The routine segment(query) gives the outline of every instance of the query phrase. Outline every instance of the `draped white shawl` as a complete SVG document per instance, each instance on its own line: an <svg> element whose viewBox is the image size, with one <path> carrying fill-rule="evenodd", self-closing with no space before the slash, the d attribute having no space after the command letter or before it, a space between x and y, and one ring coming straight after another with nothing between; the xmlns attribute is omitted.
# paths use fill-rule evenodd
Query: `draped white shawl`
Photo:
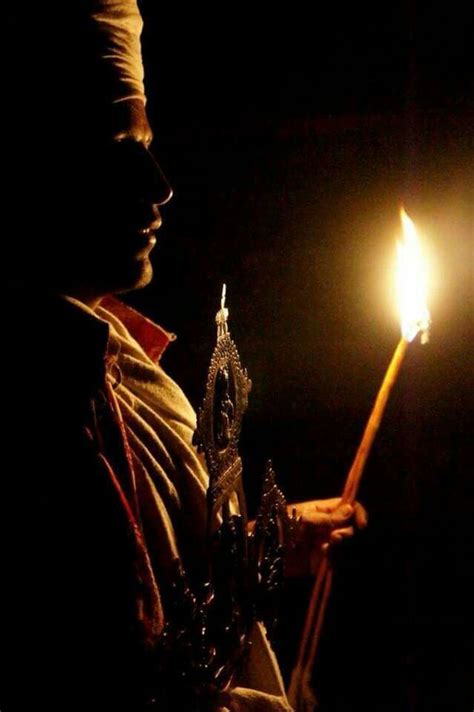
<svg viewBox="0 0 474 712"><path fill-rule="evenodd" d="M148 357L120 320L109 311L99 307L95 311L96 316L108 322L110 330L110 350L115 356L123 378L116 391L133 456L139 505L145 538L158 586L173 559L181 556L184 546L187 561L204 556L207 474L204 461L191 443L196 423L195 412L179 386L156 364ZM231 694L230 711L235 712L290 712L277 662L261 625L255 625L252 637L252 648L246 667Z"/></svg>

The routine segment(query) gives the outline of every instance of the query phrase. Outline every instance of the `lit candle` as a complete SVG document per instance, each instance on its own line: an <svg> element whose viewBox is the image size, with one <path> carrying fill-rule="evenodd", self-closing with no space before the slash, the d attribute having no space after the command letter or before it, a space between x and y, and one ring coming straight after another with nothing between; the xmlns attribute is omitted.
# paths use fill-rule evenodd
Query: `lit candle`
<svg viewBox="0 0 474 712"><path fill-rule="evenodd" d="M421 343L426 343L429 335L430 315L427 305L427 291L426 262L423 258L414 223L402 207L400 214L403 230L403 240L397 244L397 260L396 283L402 335L388 368L376 399L360 444L347 478L342 499L352 503L355 499L364 467L384 413L391 390L398 376L409 343L421 332Z"/></svg>
<svg viewBox="0 0 474 712"><path fill-rule="evenodd" d="M427 304L427 275L426 262L423 258L421 248L413 222L402 207L400 214L403 234L403 240L397 244L397 269L396 276L397 298L400 315L402 336L396 348L380 388L355 457L345 483L342 500L351 504L355 501L363 470L382 419L390 393L400 371L409 344L420 332L422 344L428 340L430 316ZM315 581L307 613L296 664L292 673L288 697L296 712L306 712L313 709L315 697L310 684L310 680L318 643L331 588L333 572L326 554L322 559Z"/></svg>

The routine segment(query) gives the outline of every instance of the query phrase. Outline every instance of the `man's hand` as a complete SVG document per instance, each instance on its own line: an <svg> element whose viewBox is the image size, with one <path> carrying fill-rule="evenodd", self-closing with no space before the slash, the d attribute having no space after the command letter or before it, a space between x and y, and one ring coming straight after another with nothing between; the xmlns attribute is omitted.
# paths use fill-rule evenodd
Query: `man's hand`
<svg viewBox="0 0 474 712"><path fill-rule="evenodd" d="M341 498L309 501L287 506L290 514L295 512L298 521L295 546L288 547L285 566L285 572L287 576L297 576L314 575L323 556L329 547L353 536L355 529L363 529L367 524L367 513L361 504L357 502L352 505L342 502Z"/></svg>

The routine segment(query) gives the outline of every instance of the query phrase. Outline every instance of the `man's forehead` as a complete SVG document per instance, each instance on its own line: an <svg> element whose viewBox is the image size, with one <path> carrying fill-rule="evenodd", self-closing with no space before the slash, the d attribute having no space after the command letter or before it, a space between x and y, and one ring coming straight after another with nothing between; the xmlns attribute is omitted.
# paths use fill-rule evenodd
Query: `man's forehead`
<svg viewBox="0 0 474 712"><path fill-rule="evenodd" d="M121 102L116 103L111 107L110 118L110 127L111 135L114 140L123 140L130 139L142 142L148 146L154 137L147 116L144 102L139 99L128 99Z"/></svg>

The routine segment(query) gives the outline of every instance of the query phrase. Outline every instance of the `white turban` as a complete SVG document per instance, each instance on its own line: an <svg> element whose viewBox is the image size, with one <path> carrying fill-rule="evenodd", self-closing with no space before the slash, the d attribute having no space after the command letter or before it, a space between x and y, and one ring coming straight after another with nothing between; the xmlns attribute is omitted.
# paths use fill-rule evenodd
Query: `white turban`
<svg viewBox="0 0 474 712"><path fill-rule="evenodd" d="M57 137L59 131L70 132L73 126L96 131L98 121L105 116L104 108L131 99L139 100L145 103L144 76L141 47L142 18L136 0L35 0L30 3L8 3L8 26L2 47L5 52L3 64L13 70L4 72L4 81L16 110L12 112L13 132L29 132L34 119L36 131L48 135L53 131Z"/></svg>
<svg viewBox="0 0 474 712"><path fill-rule="evenodd" d="M99 43L98 47L100 58L106 65L106 75L111 83L109 95L114 103L130 99L139 99L145 101L144 76L140 38L143 26L143 22L136 0L94 0L91 4L91 20L96 26Z"/></svg>

